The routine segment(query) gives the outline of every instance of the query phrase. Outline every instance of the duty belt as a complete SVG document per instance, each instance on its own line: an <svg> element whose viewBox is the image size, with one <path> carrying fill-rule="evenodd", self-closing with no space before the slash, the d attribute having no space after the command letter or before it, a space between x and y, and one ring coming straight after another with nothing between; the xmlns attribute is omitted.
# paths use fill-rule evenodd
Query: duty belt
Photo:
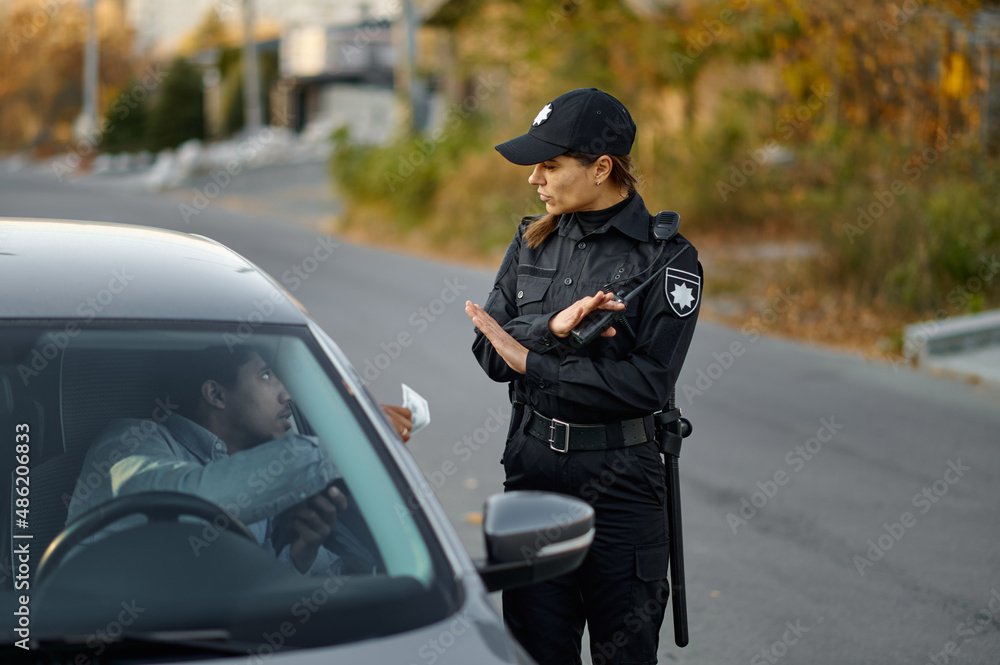
<svg viewBox="0 0 1000 665"><path fill-rule="evenodd" d="M653 416L649 416L617 422L600 424L576 424L548 418L532 410L527 429L528 433L548 444L552 450L562 453L574 451L592 451L634 445L654 440L655 436Z"/></svg>

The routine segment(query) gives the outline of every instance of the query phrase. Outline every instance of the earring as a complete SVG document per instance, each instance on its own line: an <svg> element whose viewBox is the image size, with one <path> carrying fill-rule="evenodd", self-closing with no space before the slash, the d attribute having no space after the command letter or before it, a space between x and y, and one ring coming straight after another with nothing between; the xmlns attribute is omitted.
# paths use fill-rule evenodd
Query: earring
<svg viewBox="0 0 1000 665"><path fill-rule="evenodd" d="M596 185L598 186L602 183L600 181L596 181Z"/></svg>

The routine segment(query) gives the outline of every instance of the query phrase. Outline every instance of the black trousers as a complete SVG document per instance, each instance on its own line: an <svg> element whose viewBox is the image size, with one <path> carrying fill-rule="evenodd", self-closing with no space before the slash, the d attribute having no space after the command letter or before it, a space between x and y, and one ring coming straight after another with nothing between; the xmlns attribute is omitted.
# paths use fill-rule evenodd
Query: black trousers
<svg viewBox="0 0 1000 665"><path fill-rule="evenodd" d="M520 428L513 428L504 452L505 490L549 490L582 498L595 509L596 537L583 564L574 572L539 584L503 592L503 612L506 625L539 665L581 664L581 641L585 622L589 631L593 665L655 664L659 633L669 596L668 569L668 539L665 504L665 468L655 442L602 451L559 453Z"/></svg>

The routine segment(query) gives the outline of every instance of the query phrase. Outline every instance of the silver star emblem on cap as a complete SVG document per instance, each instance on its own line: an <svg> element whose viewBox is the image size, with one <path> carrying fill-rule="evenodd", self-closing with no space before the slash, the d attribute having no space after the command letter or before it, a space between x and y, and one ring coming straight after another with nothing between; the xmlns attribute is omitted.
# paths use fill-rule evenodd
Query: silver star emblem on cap
<svg viewBox="0 0 1000 665"><path fill-rule="evenodd" d="M551 104L547 104L537 115L533 122L533 127L541 124L547 120L552 111L552 107Z"/></svg>

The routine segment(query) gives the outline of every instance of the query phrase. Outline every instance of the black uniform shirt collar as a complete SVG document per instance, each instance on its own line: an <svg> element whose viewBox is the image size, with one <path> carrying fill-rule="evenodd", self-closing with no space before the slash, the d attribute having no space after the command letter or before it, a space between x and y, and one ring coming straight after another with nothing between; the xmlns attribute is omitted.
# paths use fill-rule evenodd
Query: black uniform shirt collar
<svg viewBox="0 0 1000 665"><path fill-rule="evenodd" d="M649 214L641 197L638 193L632 194L623 210L610 219L609 222L594 233L601 233L606 232L611 228L615 228L624 234L639 241L646 242L649 238ZM582 239L583 235L582 230L572 214L561 216L558 226L558 234L574 240Z"/></svg>

